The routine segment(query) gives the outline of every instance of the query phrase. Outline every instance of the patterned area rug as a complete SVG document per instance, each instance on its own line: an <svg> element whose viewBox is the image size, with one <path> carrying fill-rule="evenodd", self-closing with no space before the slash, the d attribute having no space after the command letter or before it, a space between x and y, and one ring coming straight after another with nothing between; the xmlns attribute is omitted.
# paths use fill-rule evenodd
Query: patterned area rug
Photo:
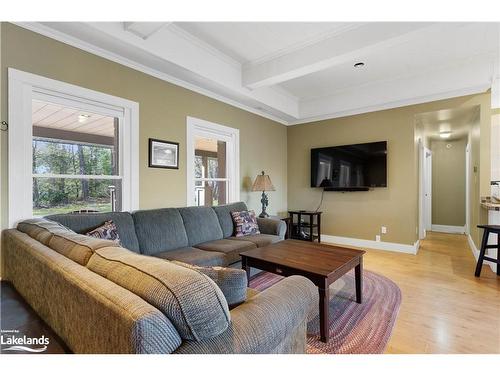
<svg viewBox="0 0 500 375"><path fill-rule="evenodd" d="M319 329L319 311L315 310L308 325L307 344L307 352L311 354L379 354L383 353L389 340L398 314L401 301L401 291L395 283L385 277L370 271L363 270L363 303L358 305L355 301L355 287L353 270L330 286L330 314L329 343L320 342ZM266 289L281 280L283 277L265 272L256 276L250 283L250 287L261 291Z"/></svg>

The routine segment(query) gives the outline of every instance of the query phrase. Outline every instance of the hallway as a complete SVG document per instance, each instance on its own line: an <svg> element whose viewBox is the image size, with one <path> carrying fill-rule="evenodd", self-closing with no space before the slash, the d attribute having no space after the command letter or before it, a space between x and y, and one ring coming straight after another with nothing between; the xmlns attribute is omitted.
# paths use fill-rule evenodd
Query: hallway
<svg viewBox="0 0 500 375"><path fill-rule="evenodd" d="M393 334L385 353L500 353L500 278L494 274L489 266L483 266L481 278L474 278L475 261L466 236L433 232L428 232L426 239L422 241L417 256L386 251L368 250L365 256L365 265L366 269L381 273L396 282L401 289L403 298L401 308Z"/></svg>

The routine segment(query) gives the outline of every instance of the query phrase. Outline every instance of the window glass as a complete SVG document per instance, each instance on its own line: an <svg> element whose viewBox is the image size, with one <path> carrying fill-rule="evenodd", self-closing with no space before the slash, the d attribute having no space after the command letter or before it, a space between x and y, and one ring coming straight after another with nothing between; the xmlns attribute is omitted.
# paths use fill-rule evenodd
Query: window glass
<svg viewBox="0 0 500 375"><path fill-rule="evenodd" d="M121 210L121 181L119 165L118 119L42 101L33 101L32 110L33 134L32 144L33 200L33 216L42 216L55 213L81 211L102 211Z"/></svg>
<svg viewBox="0 0 500 375"><path fill-rule="evenodd" d="M227 157L226 152L227 146L225 141L210 138L196 137L195 140L195 203L200 206L214 206L222 204L226 204L228 200L227 195L229 179L228 180L226 170L227 166L226 163Z"/></svg>

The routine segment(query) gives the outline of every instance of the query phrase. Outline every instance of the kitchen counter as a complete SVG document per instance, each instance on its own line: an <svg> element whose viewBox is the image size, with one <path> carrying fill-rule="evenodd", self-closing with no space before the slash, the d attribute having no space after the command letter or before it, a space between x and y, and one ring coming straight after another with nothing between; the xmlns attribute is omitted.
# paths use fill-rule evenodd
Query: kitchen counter
<svg viewBox="0 0 500 375"><path fill-rule="evenodd" d="M500 211L500 202L498 202L493 198L492 200L492 197L481 197L481 206L486 209L492 211Z"/></svg>

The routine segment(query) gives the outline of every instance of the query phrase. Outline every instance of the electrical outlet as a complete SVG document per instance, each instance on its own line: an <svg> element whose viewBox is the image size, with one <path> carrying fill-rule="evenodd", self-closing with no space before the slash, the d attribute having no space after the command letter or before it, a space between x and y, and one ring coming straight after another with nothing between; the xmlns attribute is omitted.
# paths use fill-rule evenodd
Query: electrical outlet
<svg viewBox="0 0 500 375"><path fill-rule="evenodd" d="M386 226L382 226L381 228L381 232L382 234L386 234L387 232L387 227Z"/></svg>
<svg viewBox="0 0 500 375"><path fill-rule="evenodd" d="M381 240L381 236L380 235L376 235L376 242L380 242Z"/></svg>

